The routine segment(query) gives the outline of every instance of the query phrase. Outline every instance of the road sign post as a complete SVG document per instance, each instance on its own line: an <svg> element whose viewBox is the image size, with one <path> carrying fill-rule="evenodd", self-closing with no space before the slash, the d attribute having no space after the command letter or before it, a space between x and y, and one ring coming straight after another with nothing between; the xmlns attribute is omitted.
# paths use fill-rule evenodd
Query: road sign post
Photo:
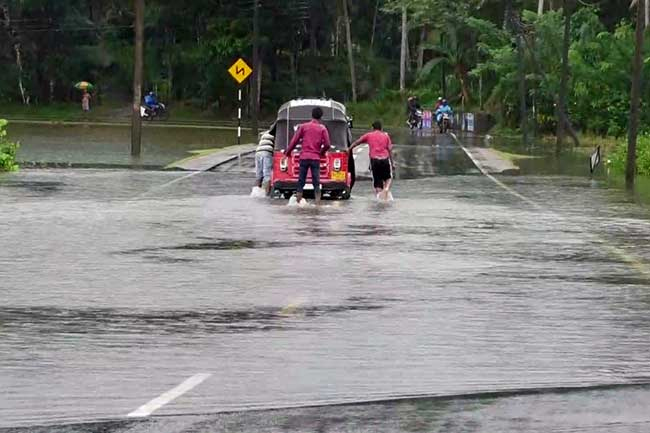
<svg viewBox="0 0 650 433"><path fill-rule="evenodd" d="M238 102L238 117L237 140L237 144L240 145L241 143L241 132L242 128L241 124L242 112L242 88L241 86L251 74L253 72L249 65L240 57L228 70L228 71L235 81L239 84L237 96ZM241 156L240 161L241 163Z"/></svg>

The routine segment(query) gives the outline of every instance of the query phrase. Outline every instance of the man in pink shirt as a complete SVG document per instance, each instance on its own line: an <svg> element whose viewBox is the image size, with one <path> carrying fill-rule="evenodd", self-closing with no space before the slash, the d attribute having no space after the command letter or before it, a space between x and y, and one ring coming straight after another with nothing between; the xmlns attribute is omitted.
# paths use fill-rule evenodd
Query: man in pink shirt
<svg viewBox="0 0 650 433"><path fill-rule="evenodd" d="M356 147L362 144L367 143L369 147L369 153L374 186L378 198L388 199L393 176L392 171L392 143L389 135L383 131L381 122L377 121L372 124L374 130L364 135L353 143L350 148L350 152Z"/></svg>
<svg viewBox="0 0 650 433"><path fill-rule="evenodd" d="M330 138L327 128L319 121L323 115L323 110L319 107L312 109L312 120L299 126L290 143L284 155L290 157L293 150L301 140L302 142L302 149L300 155L300 169L296 197L299 204L302 200L304 187L306 183L307 175L308 171L311 171L312 181L314 189L316 204L320 203L321 194L320 189L320 158L325 155L330 146Z"/></svg>

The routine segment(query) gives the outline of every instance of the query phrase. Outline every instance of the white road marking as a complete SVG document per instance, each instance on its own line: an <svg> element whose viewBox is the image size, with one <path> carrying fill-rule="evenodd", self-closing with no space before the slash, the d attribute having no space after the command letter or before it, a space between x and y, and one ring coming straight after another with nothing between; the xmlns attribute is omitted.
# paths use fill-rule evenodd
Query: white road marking
<svg viewBox="0 0 650 433"><path fill-rule="evenodd" d="M184 180L190 178L199 174L204 173L204 171L196 171L168 182L158 186L156 186L134 197L134 200L140 199L155 191L162 189Z"/></svg>
<svg viewBox="0 0 650 433"><path fill-rule="evenodd" d="M205 373L197 374L189 378L179 385L145 404L126 416L130 418L147 417L157 410L196 387L211 376L211 374Z"/></svg>
<svg viewBox="0 0 650 433"><path fill-rule="evenodd" d="M480 162L481 161L476 160L466 147L464 147L460 141L454 133L450 133L450 134L461 148L467 155L474 164L481 172L485 176L487 177L499 186L518 198L535 207L540 209L542 208L539 204L517 192L497 179L486 170Z"/></svg>
<svg viewBox="0 0 650 433"><path fill-rule="evenodd" d="M588 234L593 239L604 246L610 253L629 265L645 278L650 280L650 270L647 265L643 261L619 247L609 244L607 240L598 234ZM540 210L544 210L550 214L554 215L557 219L561 220L566 218L549 209L542 206L530 199L517 192L497 179L485 170L481 163L473 157L469 151L463 145L456 135L452 132L449 133L454 139L458 145L467 155L481 172L481 173L503 189L527 203Z"/></svg>

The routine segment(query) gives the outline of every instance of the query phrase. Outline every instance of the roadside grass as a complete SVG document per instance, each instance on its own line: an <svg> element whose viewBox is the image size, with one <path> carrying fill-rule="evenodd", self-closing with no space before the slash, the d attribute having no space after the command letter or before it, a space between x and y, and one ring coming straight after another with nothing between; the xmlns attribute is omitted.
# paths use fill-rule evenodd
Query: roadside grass
<svg viewBox="0 0 650 433"><path fill-rule="evenodd" d="M18 164L16 164L16 157L19 146L19 144L8 140L6 128L8 123L5 119L0 119L0 172L4 171L8 172L18 170Z"/></svg>

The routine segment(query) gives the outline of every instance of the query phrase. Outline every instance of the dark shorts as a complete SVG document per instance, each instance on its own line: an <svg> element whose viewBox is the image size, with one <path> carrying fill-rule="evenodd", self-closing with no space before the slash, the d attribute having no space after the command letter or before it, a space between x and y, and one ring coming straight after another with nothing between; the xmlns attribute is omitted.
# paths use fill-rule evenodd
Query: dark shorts
<svg viewBox="0 0 650 433"><path fill-rule="evenodd" d="M384 188L384 182L392 178L392 169L390 159L371 159L371 167L373 178L374 188Z"/></svg>
<svg viewBox="0 0 650 433"><path fill-rule="evenodd" d="M302 193L306 182L308 170L312 171L311 172L312 180L315 192L320 191L320 160L304 159L306 160L300 160L300 166L298 183L297 187L297 191Z"/></svg>

